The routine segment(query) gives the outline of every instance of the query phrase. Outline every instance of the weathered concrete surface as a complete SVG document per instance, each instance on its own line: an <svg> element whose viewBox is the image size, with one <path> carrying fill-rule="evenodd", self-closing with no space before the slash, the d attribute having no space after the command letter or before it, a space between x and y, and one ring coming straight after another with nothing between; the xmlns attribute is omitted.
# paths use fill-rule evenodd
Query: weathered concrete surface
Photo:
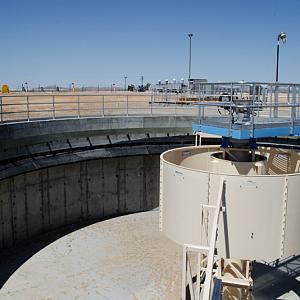
<svg viewBox="0 0 300 300"><path fill-rule="evenodd" d="M17 139L21 141L25 139L28 141L30 138L35 141L39 136L42 141L43 137L47 139L51 136L68 136L72 135L78 137L92 136L112 134L127 134L129 128L131 133L163 133L190 132L192 131L191 127L192 123L196 121L198 117L192 116L134 116L117 117L90 118L82 119L70 119L43 121L37 121L18 123L0 124L0 135L3 141L10 143Z"/></svg>
<svg viewBox="0 0 300 300"><path fill-rule="evenodd" d="M0 126L0 221L2 225L0 229L0 248L10 247L21 241L56 228L73 223L140 211L146 211L158 205L159 183L159 160L158 155L168 147L169 136L185 135L191 132L191 125L195 118L191 116L125 116L113 117L106 117L79 119L69 119L2 124ZM165 136L166 143L162 145L153 143L152 139ZM136 140L142 140L142 144L137 144ZM121 145L127 143L126 147ZM107 160L101 158L112 158Z"/></svg>
<svg viewBox="0 0 300 300"><path fill-rule="evenodd" d="M93 145L76 148L70 148L66 145L64 149L54 151L53 148L51 152L46 150L42 153L33 153L31 152L20 157L16 157L10 160L0 160L0 181L7 178L44 168L66 164L74 163L82 161L99 159L104 158L112 158L126 156L151 155L158 155L165 151L170 149L193 144L194 140L193 136L178 136L174 137L152 138L130 141L111 145L97 146Z"/></svg>
<svg viewBox="0 0 300 300"><path fill-rule="evenodd" d="M98 145L113 143L120 141L128 140L128 133L133 139L146 138L148 134L152 136L150 137L192 133L192 124L196 119L195 117L171 116L145 116L143 117L111 117L61 120L39 121L33 122L2 124L0 126L0 134L1 138L0 145L0 154L4 157L11 157L27 151L31 152L49 150L49 148L57 148L66 147L66 140L68 139L67 146L88 145L91 143ZM24 146L32 148L23 150Z"/></svg>
<svg viewBox="0 0 300 300"><path fill-rule="evenodd" d="M7 248L29 238L56 228L73 223L129 213L149 210L158 206L159 186L159 155L144 155L87 161L44 169L20 175L0 181L0 248Z"/></svg>
<svg viewBox="0 0 300 300"><path fill-rule="evenodd" d="M180 299L181 285L181 259L182 251L181 247L165 238L158 230L158 211L152 211L113 219L97 223L74 232L54 242L36 254L15 272L3 287L0 293L2 299L112 299L117 300L136 299L160 299L169 300Z"/></svg>
<svg viewBox="0 0 300 300"><path fill-rule="evenodd" d="M11 167L7 163L14 163L19 160L30 157L43 156L50 154L55 155L59 152L71 152L84 149L88 150L97 149L128 142L140 140L147 140L146 143L152 139L163 137L166 139L170 136L188 135L192 131L191 126L196 117L186 116L157 116L131 117L127 116L111 117L78 119L70 119L26 122L18 123L0 124L0 171L4 170L3 176L0 175L0 179L5 178L5 170Z"/></svg>

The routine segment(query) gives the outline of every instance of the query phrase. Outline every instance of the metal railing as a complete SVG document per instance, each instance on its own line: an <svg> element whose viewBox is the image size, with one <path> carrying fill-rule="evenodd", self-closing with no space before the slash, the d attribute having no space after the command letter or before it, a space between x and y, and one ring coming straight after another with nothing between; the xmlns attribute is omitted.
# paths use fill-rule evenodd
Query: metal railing
<svg viewBox="0 0 300 300"><path fill-rule="evenodd" d="M154 90L153 101L157 103L174 103L177 105L198 106L198 126L193 127L195 131L207 130L212 133L220 132L220 127L223 134L231 136L234 130L247 130L242 133L246 135L250 134L250 137L254 137L257 127L261 130L259 134L299 135L300 129L300 84L292 83L264 83L252 82L248 83L242 82L228 83L199 83L198 89L194 89L184 93L179 90L172 93L168 93L164 91ZM264 128L268 128L268 131L263 132Z"/></svg>
<svg viewBox="0 0 300 300"><path fill-rule="evenodd" d="M293 134L295 123L299 123L300 119L300 84L288 83L260 83L255 82L251 83L208 83L200 84L197 96L199 99L199 124L208 120L217 120L217 122L224 121L222 127L226 121L229 131L233 125L246 125L253 128L258 124L260 125L273 123L280 124L289 124L291 134Z"/></svg>
<svg viewBox="0 0 300 300"><path fill-rule="evenodd" d="M236 83L220 84L212 83L199 86L199 96L201 104L206 102L208 104L203 106L211 106L215 105L220 106L220 101L223 106L234 107L238 101L239 108L248 108L257 109L258 112L267 107L269 111L268 117L277 119L280 108L293 108L300 105L300 84L253 83Z"/></svg>
<svg viewBox="0 0 300 300"><path fill-rule="evenodd" d="M198 116L199 124L204 120L210 117L228 118L228 125L229 129L235 122L247 121L253 124L259 119L267 121L278 120L289 120L292 128L294 123L300 119L300 84L258 83L200 83L197 91L180 92L155 90L151 93L109 92L93 93L89 92L61 93L22 93L0 94L0 123L19 122L38 120L48 120L62 118L81 118L115 116L162 115L185 115Z"/></svg>
<svg viewBox="0 0 300 300"><path fill-rule="evenodd" d="M67 118L85 118L96 117L119 116L169 115L185 115L198 116L197 107L177 105L173 103L158 103L154 101L153 94L149 93L123 93L114 92L110 93L43 93L39 94L33 93L26 93L4 94L0 95L0 123L20 122L42 120L49 120Z"/></svg>

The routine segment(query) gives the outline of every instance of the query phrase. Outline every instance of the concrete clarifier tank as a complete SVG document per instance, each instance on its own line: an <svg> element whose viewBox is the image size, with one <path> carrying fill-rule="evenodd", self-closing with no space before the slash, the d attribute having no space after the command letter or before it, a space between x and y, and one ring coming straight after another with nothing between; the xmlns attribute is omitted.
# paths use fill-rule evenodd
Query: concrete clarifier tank
<svg viewBox="0 0 300 300"><path fill-rule="evenodd" d="M255 160L251 162L237 162L221 159L213 154L222 152L219 146L206 146L198 147L194 146L170 150L161 155L160 227L160 229L171 239L180 244L188 244L208 246L214 210L204 205L212 206L216 204L219 186L222 179L226 182L222 206L226 208L220 215L217 243L218 256L223 257L249 260L260 259L270 261L278 258L300 253L300 235L298 231L300 224L300 204L299 197L300 175L299 171L300 159L298 152L284 149L266 148L260 148L256 151Z"/></svg>

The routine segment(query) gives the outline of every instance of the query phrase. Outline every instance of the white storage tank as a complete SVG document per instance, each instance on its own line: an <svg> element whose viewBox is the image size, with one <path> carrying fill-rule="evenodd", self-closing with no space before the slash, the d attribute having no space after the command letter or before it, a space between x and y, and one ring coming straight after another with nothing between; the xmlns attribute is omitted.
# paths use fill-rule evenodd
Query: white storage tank
<svg viewBox="0 0 300 300"><path fill-rule="evenodd" d="M300 180L299 168L300 164L300 158L298 153L292 150L269 148L259 148L256 152L253 161L244 160L240 157L235 161L235 155L239 155L239 151L227 154L218 146L194 146L170 150L161 155L161 185L160 208L160 228L169 238L182 245L187 244L205 246L209 245L211 227L214 213L209 207L216 205L218 190L222 179L225 183L224 196L222 200L222 205L225 209L221 212L218 226L217 247L218 255L225 258L251 260L263 260L270 261L280 258L300 253L300 198L299 194ZM246 157L249 153L245 153Z"/></svg>

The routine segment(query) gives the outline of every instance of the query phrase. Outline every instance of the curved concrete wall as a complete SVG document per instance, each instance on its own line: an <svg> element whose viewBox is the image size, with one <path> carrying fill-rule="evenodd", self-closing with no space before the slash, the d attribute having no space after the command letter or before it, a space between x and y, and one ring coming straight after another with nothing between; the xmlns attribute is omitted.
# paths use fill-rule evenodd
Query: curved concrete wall
<svg viewBox="0 0 300 300"><path fill-rule="evenodd" d="M75 118L0 124L0 221L2 225L0 229L0 248L9 247L21 241L55 228L71 223L108 217L128 213L148 210L158 206L159 182L159 159L158 154L172 147L173 143L180 146L182 141L176 142L176 136L191 134L191 124L198 118L193 116L152 116L115 116L80 119Z"/></svg>
<svg viewBox="0 0 300 300"><path fill-rule="evenodd" d="M41 168L49 167L60 164L66 164L85 160L119 156L151 154L159 154L166 150L166 147L160 147L162 143L161 139L165 140L164 145L173 144L178 136L187 136L191 131L191 125L196 119L195 117L183 116L124 116L114 117L106 117L79 119L59 119L44 121L36 121L20 123L0 124L0 180L26 172L35 170Z"/></svg>
<svg viewBox="0 0 300 300"><path fill-rule="evenodd" d="M159 155L145 155L95 160L48 168L20 175L0 181L0 220L1 224L0 235L0 247L5 248L42 233L65 225L87 220L99 219L122 214L148 210L158 206L159 184Z"/></svg>
<svg viewBox="0 0 300 300"><path fill-rule="evenodd" d="M153 116L135 117L129 116L127 117L111 117L63 120L40 121L10 124L0 124L0 134L1 138L0 145L0 149L1 159L6 158L16 157L25 153L36 153L72 147L79 147L93 145L102 145L114 143L122 141L128 141L128 135L130 135L130 139L133 140L149 137L147 136L156 137L169 135L180 135L188 133L192 133L191 124L196 121L196 117L182 116Z"/></svg>
<svg viewBox="0 0 300 300"><path fill-rule="evenodd" d="M300 221L299 217L300 213L299 191L300 181L299 164L300 160L299 153L289 150L260 148L259 153L267 157L267 175L239 175L223 174L211 172L208 164L209 154L220 149L217 147L188 147L166 151L161 156L161 188L160 211L160 228L168 237L180 244L189 244L205 246L209 245L214 209L205 207L205 205L216 205L221 178L226 182L222 206L227 208L220 216L217 245L218 253L221 257L226 257L251 260L258 259L271 260L300 253L300 237L299 233Z"/></svg>

